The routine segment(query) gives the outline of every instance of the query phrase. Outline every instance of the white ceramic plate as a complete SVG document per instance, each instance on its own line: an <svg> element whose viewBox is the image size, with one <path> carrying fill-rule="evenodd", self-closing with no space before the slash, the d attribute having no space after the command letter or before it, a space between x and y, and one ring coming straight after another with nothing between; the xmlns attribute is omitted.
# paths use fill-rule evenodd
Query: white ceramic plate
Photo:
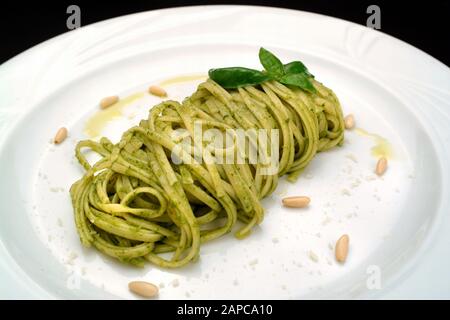
<svg viewBox="0 0 450 320"><path fill-rule="evenodd" d="M126 287L130 280L145 280L161 285L160 299L212 298L225 299L258 298L450 298L449 213L450 69L422 52L400 41L362 26L315 14L272 8L233 6L207 6L170 9L125 16L88 26L47 41L0 66L0 298L135 298ZM354 113L358 127L386 138L393 151L386 174L380 179L373 174L376 159L370 149L380 141L355 131L347 132L344 146L317 156L296 184L281 183L274 195L264 201L267 217L249 238L239 242L231 235L203 245L199 262L178 270L165 270L149 265L142 270L121 265L91 249L82 249L75 229L68 188L83 173L72 152L76 141L86 138L85 126L88 119L98 112L98 99L115 93L123 97L142 92L136 99L117 112L116 116L100 133L118 140L121 132L147 114L148 108L160 100L145 93L147 86L181 75L205 75L210 67L239 65L258 68L257 52L260 46L270 49L285 61L302 59L319 80L336 91L346 113ZM343 232L351 236L351 247L347 262L343 266L335 262L331 246ZM312 202L307 210L288 210L280 206L282 196L300 194L310 195ZM172 99L181 99L193 91L200 78L164 86ZM69 128L69 138L61 145L55 146L49 142L61 125Z"/></svg>

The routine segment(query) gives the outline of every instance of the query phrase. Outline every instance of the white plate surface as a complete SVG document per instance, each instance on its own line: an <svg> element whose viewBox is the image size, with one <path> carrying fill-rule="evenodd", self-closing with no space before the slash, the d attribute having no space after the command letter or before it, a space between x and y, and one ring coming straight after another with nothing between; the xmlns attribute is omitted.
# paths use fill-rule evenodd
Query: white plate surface
<svg viewBox="0 0 450 320"><path fill-rule="evenodd" d="M161 285L159 299L216 298L220 299L347 298L450 298L450 222L449 217L450 69L422 52L400 41L373 30L340 20L309 13L271 8L236 6L212 6L167 9L126 16L91 25L55 38L29 50L0 66L0 298L137 298L126 290L130 280L145 280ZM82 248L75 229L68 188L83 172L74 157L74 145L78 140L87 138L84 125L97 112L99 98L118 93L122 98L138 93L142 93L122 109L122 115L107 124L101 133L116 141L125 129L138 122L159 99L144 92L148 86L181 75L205 75L209 68L238 65L258 68L257 52L260 45L270 49L285 61L301 59L319 80L334 90L340 99L345 113L354 113L358 127L385 138L394 151L386 173L381 179L372 174L377 158L370 153L377 140L356 131L347 131L344 146L318 155L295 185L282 181L274 194L263 201L266 212L265 220L248 239L240 241L230 235L201 246L201 260L182 269L166 270L149 265L142 270L121 265L91 249ZM350 234L351 244L348 260L343 266L335 262L332 247L342 233ZM283 196L300 194L312 197L310 208L301 211L282 208L279 201ZM200 79L165 85L171 99L179 100L193 92ZM69 138L59 147L49 143L55 132L61 125L69 128Z"/></svg>

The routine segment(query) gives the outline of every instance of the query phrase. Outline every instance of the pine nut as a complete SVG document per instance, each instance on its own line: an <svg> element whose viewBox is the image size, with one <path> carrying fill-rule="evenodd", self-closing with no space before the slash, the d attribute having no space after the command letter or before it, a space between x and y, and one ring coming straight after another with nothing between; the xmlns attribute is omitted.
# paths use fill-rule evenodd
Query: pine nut
<svg viewBox="0 0 450 320"><path fill-rule="evenodd" d="M282 201L282 202L285 207L300 208L307 207L310 202L310 198L306 196L296 196L292 197L283 198Z"/></svg>
<svg viewBox="0 0 450 320"><path fill-rule="evenodd" d="M354 128L355 124L354 116L351 113L344 118L344 121L345 129L350 130Z"/></svg>
<svg viewBox="0 0 450 320"><path fill-rule="evenodd" d="M55 144L59 144L63 142L66 138L68 133L67 129L65 127L61 127L57 132L54 138L54 142Z"/></svg>
<svg viewBox="0 0 450 320"><path fill-rule="evenodd" d="M103 109L107 108L113 105L119 101L119 97L117 96L110 96L103 98L100 102L100 107Z"/></svg>
<svg viewBox="0 0 450 320"><path fill-rule="evenodd" d="M157 286L151 283L143 281L133 281L128 284L128 286L130 291L136 294L146 298L150 298L154 297L158 294L158 290L159 291Z"/></svg>
<svg viewBox="0 0 450 320"><path fill-rule="evenodd" d="M149 89L149 93L150 93L156 96L161 97L165 97L167 96L167 92L162 88L158 86L150 86Z"/></svg>
<svg viewBox="0 0 450 320"><path fill-rule="evenodd" d="M349 237L346 233L340 237L336 243L335 248L335 256L337 261L342 263L346 260L348 253L349 241Z"/></svg>
<svg viewBox="0 0 450 320"><path fill-rule="evenodd" d="M387 159L385 157L381 157L378 161L376 166L375 173L379 176L383 175L384 173L387 169Z"/></svg>

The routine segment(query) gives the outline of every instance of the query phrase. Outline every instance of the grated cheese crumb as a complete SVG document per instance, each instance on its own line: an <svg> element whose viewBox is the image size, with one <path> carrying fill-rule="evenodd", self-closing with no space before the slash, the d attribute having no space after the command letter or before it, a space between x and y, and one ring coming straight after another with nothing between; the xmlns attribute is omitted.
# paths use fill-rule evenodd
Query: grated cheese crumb
<svg viewBox="0 0 450 320"><path fill-rule="evenodd" d="M74 261L78 256L75 252L71 252L68 257L67 260L67 264L72 265L73 265Z"/></svg>
<svg viewBox="0 0 450 320"><path fill-rule="evenodd" d="M307 173L303 176L307 179L312 179L313 177L313 175L309 173Z"/></svg>
<svg viewBox="0 0 450 320"><path fill-rule="evenodd" d="M174 287L178 287L179 285L180 284L178 279L174 279L172 282L172 286Z"/></svg>
<svg viewBox="0 0 450 320"><path fill-rule="evenodd" d="M258 263L258 259L254 259L250 261L249 264L251 266L253 266L257 264Z"/></svg>
<svg viewBox="0 0 450 320"><path fill-rule="evenodd" d="M358 163L358 161L355 156L354 154L350 153L345 156L345 157L349 159L355 163Z"/></svg>
<svg viewBox="0 0 450 320"><path fill-rule="evenodd" d="M324 226L331 222L333 220L328 216L324 217L326 218L320 223Z"/></svg>
<svg viewBox="0 0 450 320"><path fill-rule="evenodd" d="M313 251L309 251L309 257L312 261L317 263L319 259L318 257Z"/></svg>
<svg viewBox="0 0 450 320"><path fill-rule="evenodd" d="M351 187L353 189L357 187L361 184L361 180L358 178L357 178L352 182Z"/></svg>

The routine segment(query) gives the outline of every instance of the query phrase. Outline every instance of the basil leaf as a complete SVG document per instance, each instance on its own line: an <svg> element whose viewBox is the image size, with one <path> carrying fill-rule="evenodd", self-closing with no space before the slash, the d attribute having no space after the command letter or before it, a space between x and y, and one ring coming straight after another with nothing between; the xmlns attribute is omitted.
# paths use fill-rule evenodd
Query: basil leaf
<svg viewBox="0 0 450 320"><path fill-rule="evenodd" d="M271 79L270 76L260 71L252 69L240 67L230 67L228 68L210 69L208 73L210 78L216 82L224 88L229 89L237 88L242 86L255 85Z"/></svg>
<svg viewBox="0 0 450 320"><path fill-rule="evenodd" d="M313 93L317 91L316 90L305 74L301 73L298 73L294 74L288 74L282 77L279 81L284 84L289 85L296 86Z"/></svg>
<svg viewBox="0 0 450 320"><path fill-rule="evenodd" d="M304 64L300 61L293 61L289 63L284 65L284 70L285 74L291 74L302 73L308 76L313 77L313 76L308 70Z"/></svg>
<svg viewBox="0 0 450 320"><path fill-rule="evenodd" d="M259 58L261 63L264 67L266 71L278 80L278 79L284 75L284 69L283 65L279 59L273 54L267 50L261 47L259 51Z"/></svg>

